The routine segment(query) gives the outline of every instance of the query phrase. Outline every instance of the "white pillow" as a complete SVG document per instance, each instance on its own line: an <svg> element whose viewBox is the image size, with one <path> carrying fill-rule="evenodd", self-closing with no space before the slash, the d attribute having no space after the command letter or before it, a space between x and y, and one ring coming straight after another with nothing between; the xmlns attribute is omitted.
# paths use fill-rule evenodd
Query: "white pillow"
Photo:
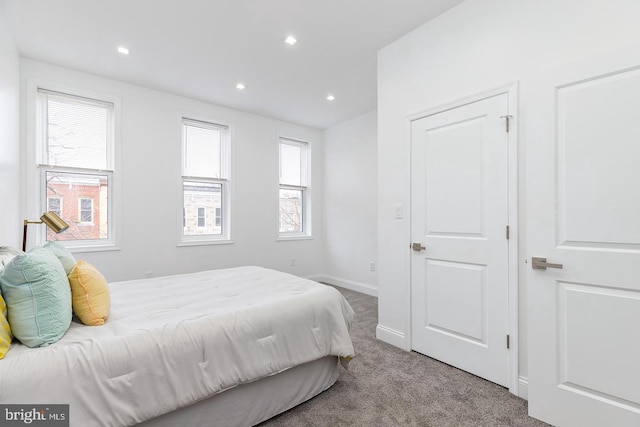
<svg viewBox="0 0 640 427"><path fill-rule="evenodd" d="M23 252L15 248L6 246L0 246L0 271L16 256L21 254L25 252Z"/></svg>

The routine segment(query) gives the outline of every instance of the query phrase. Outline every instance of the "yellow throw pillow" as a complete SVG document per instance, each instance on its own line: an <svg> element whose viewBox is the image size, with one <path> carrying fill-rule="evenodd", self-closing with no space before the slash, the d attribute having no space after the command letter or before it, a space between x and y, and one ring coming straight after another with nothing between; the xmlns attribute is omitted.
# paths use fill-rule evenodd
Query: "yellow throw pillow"
<svg viewBox="0 0 640 427"><path fill-rule="evenodd" d="M4 300L0 294L0 359L4 358L10 347L13 337L11 331L10 326L7 320L7 308Z"/></svg>
<svg viewBox="0 0 640 427"><path fill-rule="evenodd" d="M110 296L107 282L103 275L92 265L85 261L79 260L69 274L68 278L71 287L72 299L72 309L83 324L91 326L98 326L104 324L108 316L110 308Z"/></svg>

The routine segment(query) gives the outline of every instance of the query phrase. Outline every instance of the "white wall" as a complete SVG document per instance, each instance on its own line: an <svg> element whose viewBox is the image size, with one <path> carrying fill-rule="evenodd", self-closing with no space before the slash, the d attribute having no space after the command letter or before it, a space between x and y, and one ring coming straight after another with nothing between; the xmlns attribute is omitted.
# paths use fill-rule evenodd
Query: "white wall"
<svg viewBox="0 0 640 427"><path fill-rule="evenodd" d="M34 81L45 82L68 88L119 98L121 105L121 139L117 177L121 181L115 198L118 214L118 251L74 253L77 259L85 259L97 266L110 281L142 278L149 270L156 276L244 265L260 265L304 276L317 274L325 271L324 257L322 209L322 176L323 152L321 131L238 111L26 59L21 59L22 105L27 105L28 89ZM229 125L232 133L232 244L183 247L177 247L178 227L177 215L181 214L179 185L180 169L181 120L182 115ZM312 152L313 239L294 241L278 241L278 154L277 143L279 135L309 142ZM24 108L22 121L32 136L34 119ZM38 218L32 197L28 207L30 217ZM33 144L32 137L23 136L23 144ZM30 179L25 168L22 179L26 182ZM290 266L290 258L295 258L295 267Z"/></svg>
<svg viewBox="0 0 640 427"><path fill-rule="evenodd" d="M20 190L19 167L20 163L19 126L19 60L13 37L9 32L3 13L4 6L0 2L0 246L20 247L21 243L21 236L22 226L20 204Z"/></svg>
<svg viewBox="0 0 640 427"><path fill-rule="evenodd" d="M325 280L331 283L372 295L377 295L377 222L377 113L373 111L342 123L326 130L324 134L325 141L324 186L324 203L326 246L326 275ZM369 266L374 262L374 272Z"/></svg>
<svg viewBox="0 0 640 427"><path fill-rule="evenodd" d="M379 52L378 81L378 117L379 121L378 158L378 219L379 338L404 347L408 342L409 261L410 221L408 216L401 220L394 219L394 205L402 204L408 207L410 202L410 173L409 168L410 142L407 130L407 116L439 105L516 81L524 88L530 78L544 69L637 44L640 39L640 3L636 0L599 0L586 2L582 0L468 0L421 27ZM526 338L526 268L523 261L528 258L524 215L527 201L524 165L526 145L536 142L527 140L527 98L519 97L519 235L520 239L519 318L519 371L522 378L527 376Z"/></svg>

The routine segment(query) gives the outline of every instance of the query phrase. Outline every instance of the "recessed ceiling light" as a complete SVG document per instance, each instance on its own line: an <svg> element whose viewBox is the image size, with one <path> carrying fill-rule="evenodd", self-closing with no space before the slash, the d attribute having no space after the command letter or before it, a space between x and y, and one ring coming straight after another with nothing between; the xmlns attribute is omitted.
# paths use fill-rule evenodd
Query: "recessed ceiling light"
<svg viewBox="0 0 640 427"><path fill-rule="evenodd" d="M129 54L129 49L123 46L119 46L117 49L118 52L122 54L127 55Z"/></svg>
<svg viewBox="0 0 640 427"><path fill-rule="evenodd" d="M294 37L290 35L285 39L285 43L289 44L290 45L294 45L297 41L298 40Z"/></svg>
<svg viewBox="0 0 640 427"><path fill-rule="evenodd" d="M329 101L331 101L335 100L335 96L330 94L325 98Z"/></svg>
<svg viewBox="0 0 640 427"><path fill-rule="evenodd" d="M246 86L242 83L237 83L236 86L237 89L241 90L245 89Z"/></svg>

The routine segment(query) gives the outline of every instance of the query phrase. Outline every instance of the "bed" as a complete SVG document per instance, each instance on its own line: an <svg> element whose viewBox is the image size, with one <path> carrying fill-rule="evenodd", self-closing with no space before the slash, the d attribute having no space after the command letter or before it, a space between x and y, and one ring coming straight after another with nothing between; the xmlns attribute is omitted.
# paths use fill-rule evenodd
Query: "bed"
<svg viewBox="0 0 640 427"><path fill-rule="evenodd" d="M236 268L113 283L109 284L112 309L104 326L85 326L75 321L60 341L43 348L29 348L15 341L0 364L0 403L70 404L70 426L124 426L140 424L147 426L244 426L255 425L316 395L333 385L354 354L349 332L354 310L336 289L288 274L258 267Z"/></svg>

